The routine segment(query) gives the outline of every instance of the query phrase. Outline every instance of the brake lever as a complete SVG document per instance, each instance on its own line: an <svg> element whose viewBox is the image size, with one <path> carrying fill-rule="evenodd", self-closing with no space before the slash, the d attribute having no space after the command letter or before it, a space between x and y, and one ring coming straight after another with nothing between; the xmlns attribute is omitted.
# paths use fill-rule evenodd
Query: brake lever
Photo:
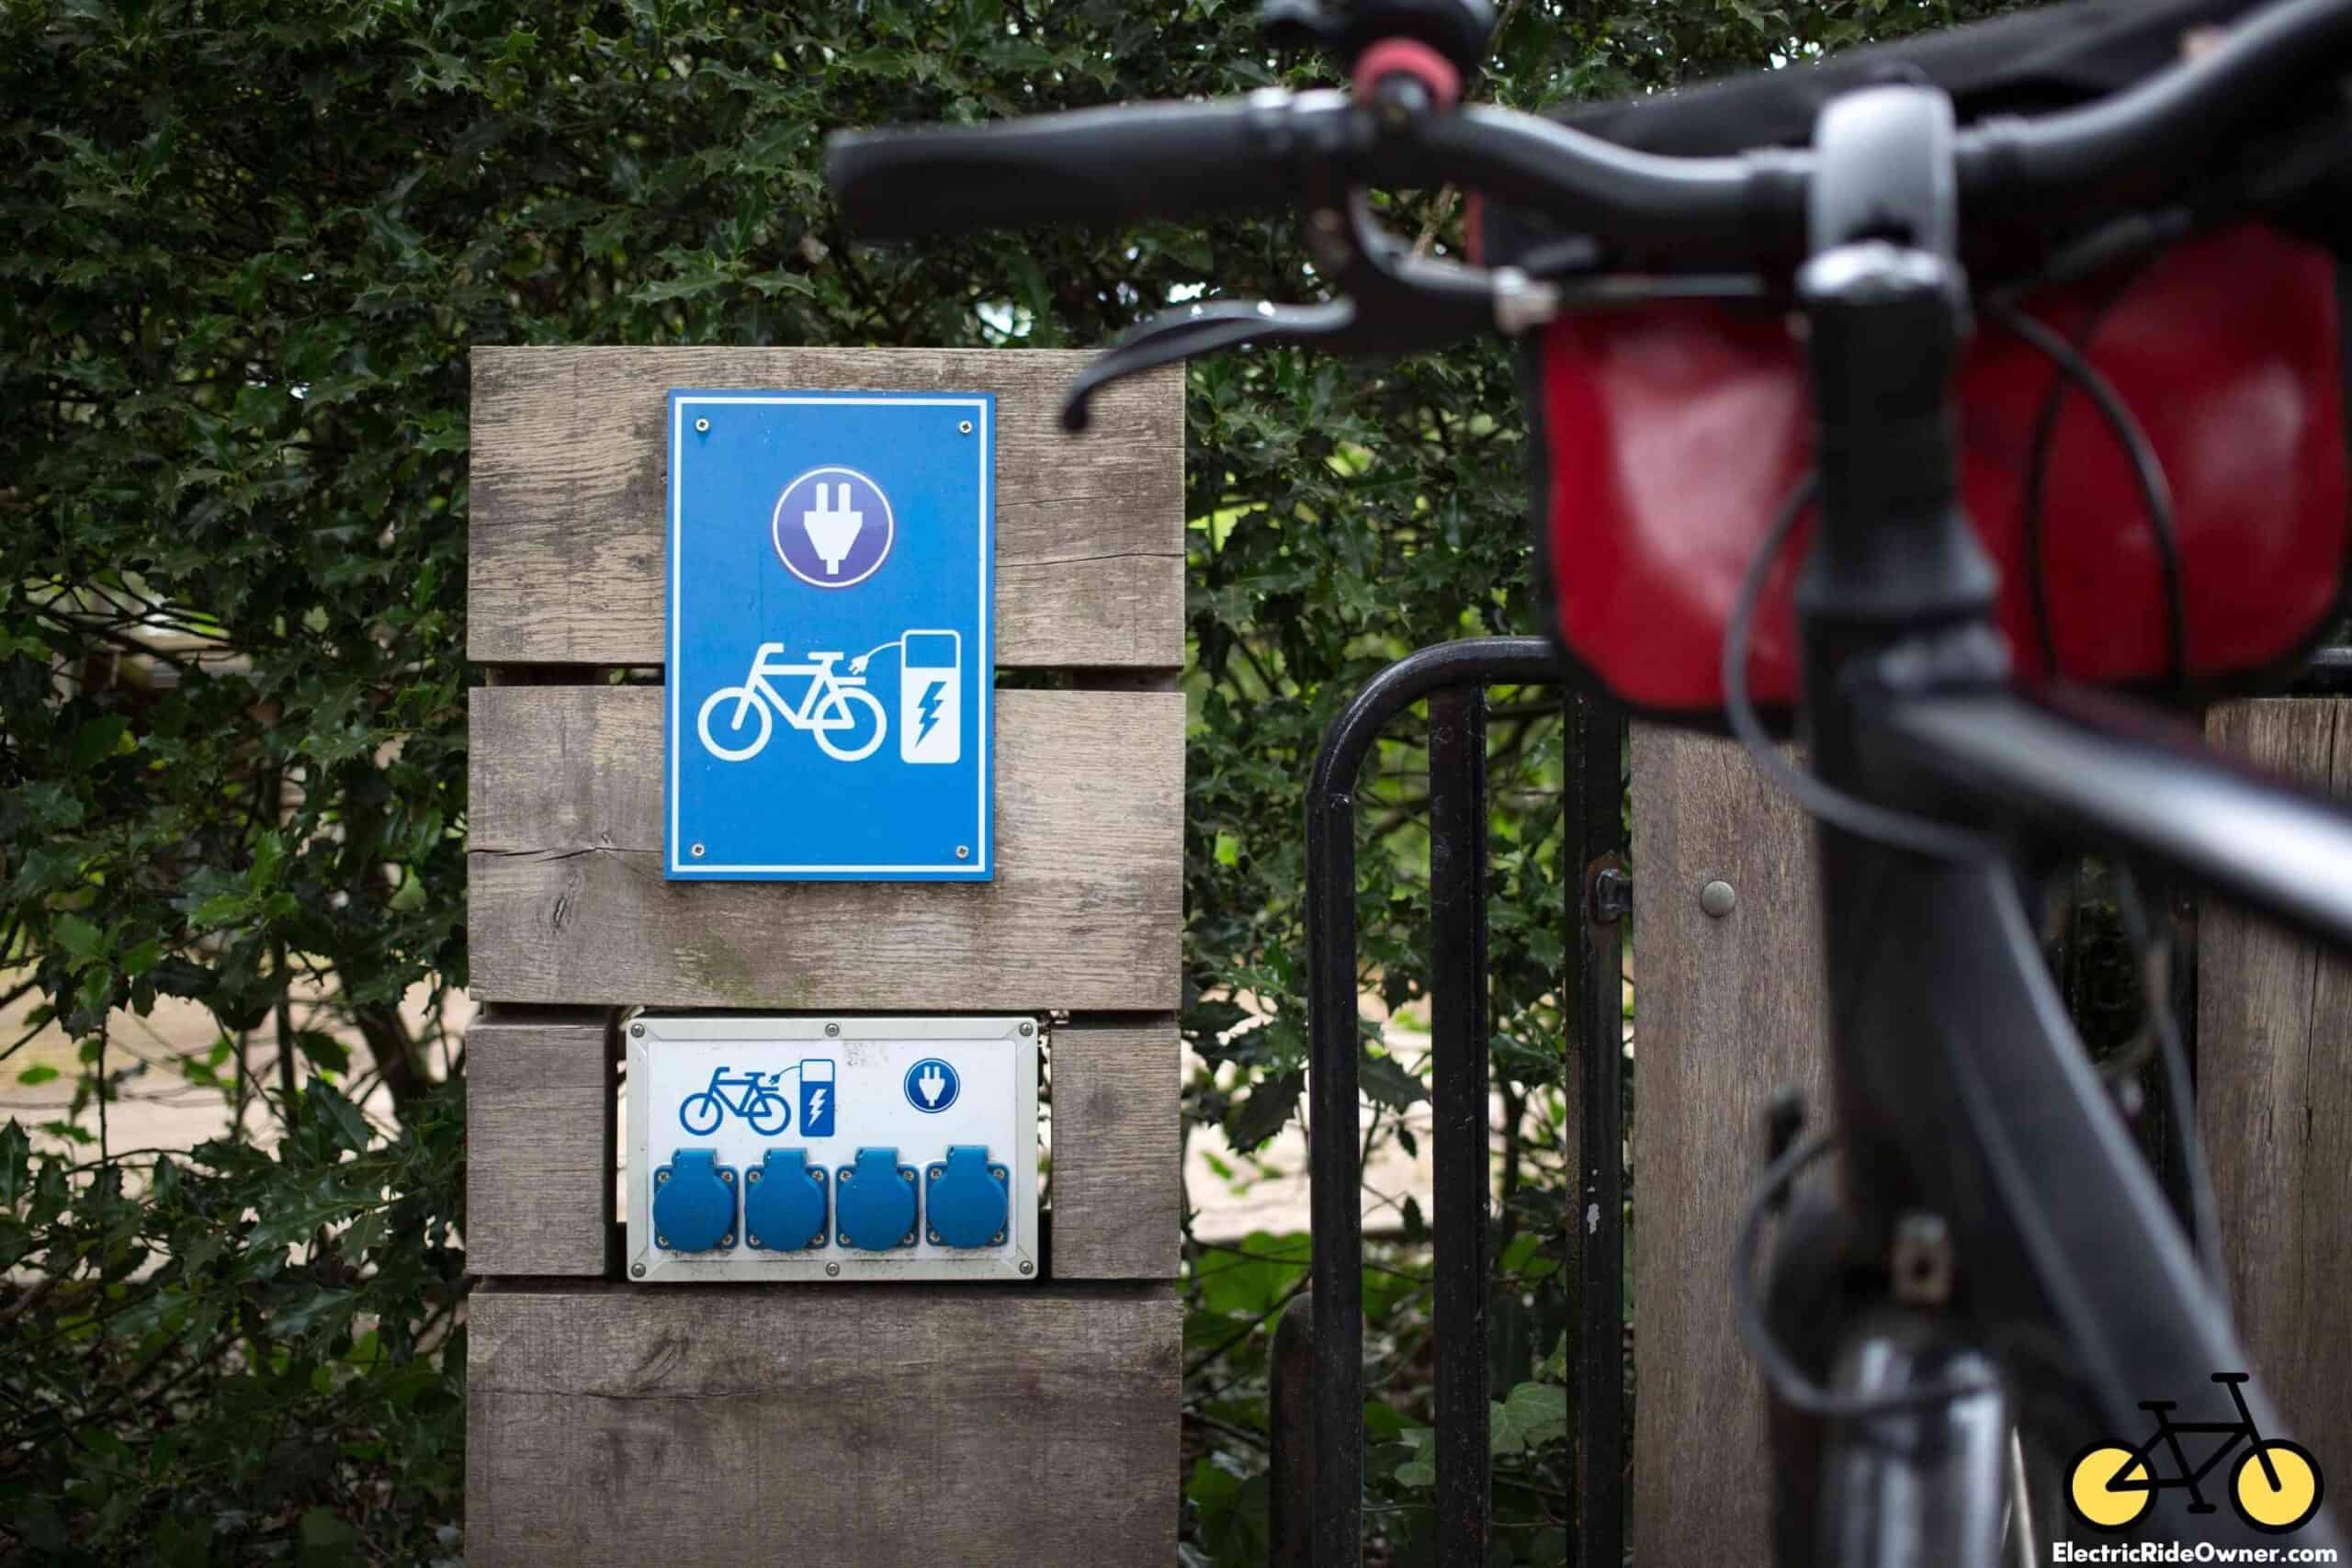
<svg viewBox="0 0 2352 1568"><path fill-rule="evenodd" d="M1061 412L1062 426L1073 433L1086 429L1091 421L1090 403L1094 393L1111 383L1194 356L1259 342L1294 342L1310 345L1324 344L1347 328L1356 314L1351 301L1340 300L1312 306L1277 306L1265 302L1219 301L1159 313L1130 329L1088 363L1068 389Z"/></svg>
<svg viewBox="0 0 2352 1568"><path fill-rule="evenodd" d="M1559 291L1512 269L1481 269L1425 258L1377 225L1362 191L1349 196L1344 211L1321 207L1309 219L1310 251L1340 289L1337 298L1315 306L1279 306L1265 302L1218 302L1159 313L1131 329L1089 363L1066 393L1060 422L1072 433L1088 427L1091 396L1114 381L1198 355L1260 343L1287 343L1343 355L1402 355L1432 351L1498 329L1511 336L1555 313Z"/></svg>

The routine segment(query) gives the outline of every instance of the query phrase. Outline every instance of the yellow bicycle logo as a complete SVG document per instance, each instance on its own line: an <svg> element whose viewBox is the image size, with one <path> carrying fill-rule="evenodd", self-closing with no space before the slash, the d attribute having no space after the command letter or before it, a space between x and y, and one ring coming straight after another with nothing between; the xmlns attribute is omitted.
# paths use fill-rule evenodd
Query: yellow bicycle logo
<svg viewBox="0 0 2352 1568"><path fill-rule="evenodd" d="M2324 1483L2316 1461L2307 1450L2287 1439L2261 1436L2240 1392L2248 1373L2216 1373L2211 1380L2228 1388L2240 1417L2235 1423L2176 1423L2169 1417L2176 1402L2146 1401L2140 1406L2156 1416L2156 1431L2136 1449L2097 1442L2076 1456L2068 1471L2067 1494L2072 1512L2086 1526L2104 1532L2122 1531L2139 1520L2161 1488L2186 1488L2190 1494L2189 1513L2215 1513L2217 1506L2207 1501L2199 1483L2245 1442L2230 1472L2229 1499L2234 1510L2248 1526L2266 1533L2283 1533L2302 1526L2319 1510ZM2224 1439L2201 1463L2191 1467L2180 1439L2185 1436L2220 1437ZM2167 1451L2177 1474L2160 1475L2155 1463L2159 1450Z"/></svg>

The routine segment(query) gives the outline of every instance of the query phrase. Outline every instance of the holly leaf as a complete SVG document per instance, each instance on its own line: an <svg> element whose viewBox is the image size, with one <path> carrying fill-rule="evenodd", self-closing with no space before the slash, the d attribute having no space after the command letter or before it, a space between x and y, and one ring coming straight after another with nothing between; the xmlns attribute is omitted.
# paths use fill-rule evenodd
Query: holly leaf
<svg viewBox="0 0 2352 1568"><path fill-rule="evenodd" d="M1304 1074L1294 1070L1261 1081L1227 1118L1224 1126L1227 1142L1238 1153L1248 1153L1265 1143L1287 1123L1295 1112L1304 1087Z"/></svg>
<svg viewBox="0 0 2352 1568"><path fill-rule="evenodd" d="M1392 1057L1364 1053L1359 1060L1360 1081L1363 1093L1374 1102L1394 1110L1402 1111L1430 1097L1427 1087L1419 1077Z"/></svg>
<svg viewBox="0 0 2352 1568"><path fill-rule="evenodd" d="M92 922L74 913L68 912L60 916L53 929L53 934L58 943L78 965L93 962L104 948L103 931Z"/></svg>

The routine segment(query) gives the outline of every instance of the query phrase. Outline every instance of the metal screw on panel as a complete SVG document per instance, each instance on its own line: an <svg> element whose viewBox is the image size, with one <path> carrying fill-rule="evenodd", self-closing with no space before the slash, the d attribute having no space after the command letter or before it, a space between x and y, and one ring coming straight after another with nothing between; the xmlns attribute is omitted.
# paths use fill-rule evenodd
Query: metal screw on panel
<svg viewBox="0 0 2352 1568"><path fill-rule="evenodd" d="M732 1171L720 1171L720 1179L724 1184L733 1185L735 1178Z"/></svg>
<svg viewBox="0 0 2352 1568"><path fill-rule="evenodd" d="M1701 890L1700 900L1702 910L1711 917L1720 919L1731 913L1736 904L1736 891L1728 882L1718 879L1708 882Z"/></svg>
<svg viewBox="0 0 2352 1568"><path fill-rule="evenodd" d="M695 858L703 858L706 853L706 846L700 842L695 842L690 846L690 854Z"/></svg>
<svg viewBox="0 0 2352 1568"><path fill-rule="evenodd" d="M1005 1232L1000 1231L992 1237L991 1245L1001 1245L1005 1239Z"/></svg>
<svg viewBox="0 0 2352 1568"><path fill-rule="evenodd" d="M656 1185L666 1183L671 1178L672 1173L667 1169L656 1171L655 1176Z"/></svg>
<svg viewBox="0 0 2352 1568"><path fill-rule="evenodd" d="M910 1231L902 1238L901 1247L910 1247L914 1245L916 1240L916 1232Z"/></svg>
<svg viewBox="0 0 2352 1568"><path fill-rule="evenodd" d="M1024 1260L1019 1264L1019 1272L1025 1276L1034 1273L1035 1266L1032 1262Z"/></svg>
<svg viewBox="0 0 2352 1568"><path fill-rule="evenodd" d="M1025 1038L1034 1035L1035 1032L1035 1027L1033 1021L1023 1021L1019 1027L1019 1033Z"/></svg>
<svg viewBox="0 0 2352 1568"><path fill-rule="evenodd" d="M968 859L970 855L969 845L957 845L956 852L956 857L960 860Z"/></svg>
<svg viewBox="0 0 2352 1568"><path fill-rule="evenodd" d="M938 1245L941 1239L939 1233L934 1230L927 1232L927 1239L933 1245Z"/></svg>
<svg viewBox="0 0 2352 1568"><path fill-rule="evenodd" d="M752 1183L758 1183L762 1179L762 1173L760 1169L754 1168L746 1173L746 1181Z"/></svg>
<svg viewBox="0 0 2352 1568"><path fill-rule="evenodd" d="M670 1245L665 1235L657 1235L656 1239L658 1247L665 1250L670 1249Z"/></svg>
<svg viewBox="0 0 2352 1568"><path fill-rule="evenodd" d="M960 434L973 434L974 426L972 422L968 420L959 422L958 428Z"/></svg>
<svg viewBox="0 0 2352 1568"><path fill-rule="evenodd" d="M632 1266L630 1272L633 1278L643 1278L647 1272L646 1265L639 1263Z"/></svg>
<svg viewBox="0 0 2352 1568"><path fill-rule="evenodd" d="M720 1244L721 1247L732 1247L735 1243L735 1237L733 1233L728 1233L723 1236Z"/></svg>
<svg viewBox="0 0 2352 1568"><path fill-rule="evenodd" d="M829 1277L838 1276L840 1272L840 1265L836 1263L827 1263L826 1268L826 1272Z"/></svg>
<svg viewBox="0 0 2352 1568"><path fill-rule="evenodd" d="M841 1032L840 1025L836 1022L828 1022L824 1027L824 1033L829 1037L837 1037Z"/></svg>
<svg viewBox="0 0 2352 1568"><path fill-rule="evenodd" d="M633 1023L630 1027L630 1032L633 1037L641 1037L646 1033L645 1027L642 1023Z"/></svg>
<svg viewBox="0 0 2352 1568"><path fill-rule="evenodd" d="M696 419L695 429L699 434L707 434L710 429L710 421L706 417Z"/></svg>
<svg viewBox="0 0 2352 1568"><path fill-rule="evenodd" d="M756 1235L751 1235L747 1234L746 1240L749 1247L753 1249L758 1249L762 1247L762 1243Z"/></svg>

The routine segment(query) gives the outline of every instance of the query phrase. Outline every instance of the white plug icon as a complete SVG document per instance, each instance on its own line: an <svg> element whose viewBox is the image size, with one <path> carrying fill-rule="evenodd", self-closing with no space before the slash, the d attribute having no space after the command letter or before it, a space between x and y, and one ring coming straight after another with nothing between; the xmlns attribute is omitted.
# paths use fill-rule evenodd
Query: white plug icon
<svg viewBox="0 0 2352 1568"><path fill-rule="evenodd" d="M923 1097L926 1105L936 1105L945 1084L945 1078L936 1065L929 1065L917 1078L917 1086Z"/></svg>
<svg viewBox="0 0 2352 1568"><path fill-rule="evenodd" d="M821 481L815 485L816 505L803 513L803 526L822 561L828 577L839 575L841 566L861 532L865 515L850 506L850 486L846 480L832 486Z"/></svg>

